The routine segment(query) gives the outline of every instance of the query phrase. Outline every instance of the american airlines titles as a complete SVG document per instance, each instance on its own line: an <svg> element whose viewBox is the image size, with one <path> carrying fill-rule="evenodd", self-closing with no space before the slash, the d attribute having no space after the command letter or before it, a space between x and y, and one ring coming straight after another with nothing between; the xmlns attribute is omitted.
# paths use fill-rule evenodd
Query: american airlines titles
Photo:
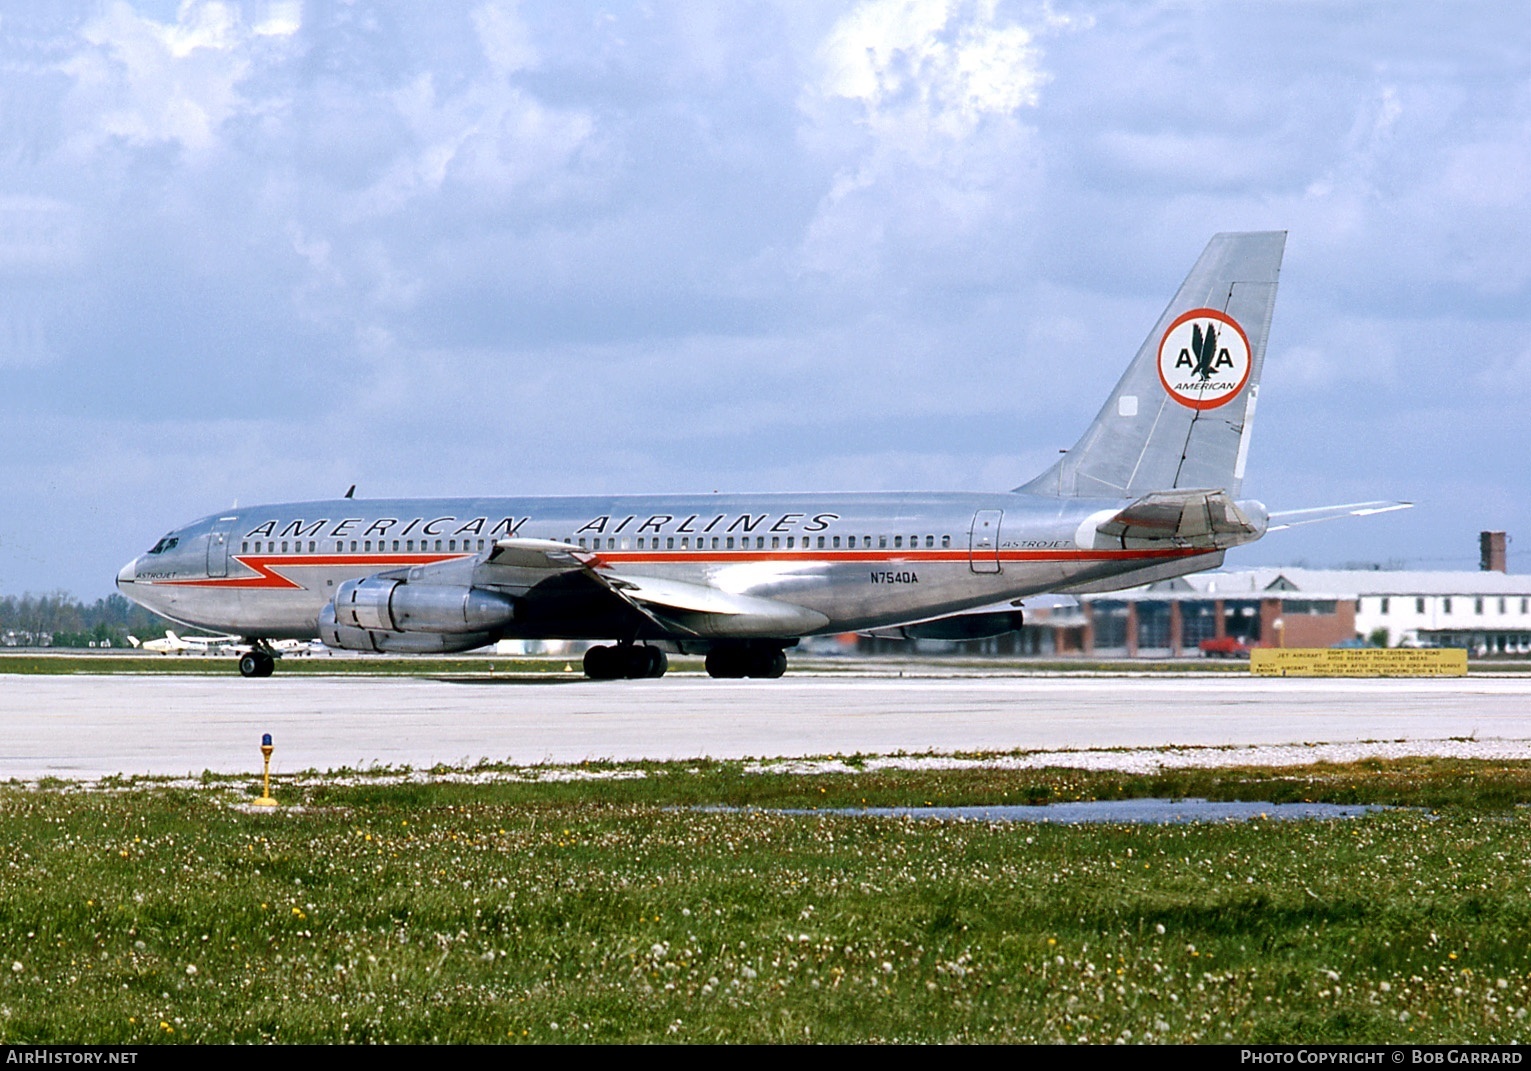
<svg viewBox="0 0 1531 1071"><path fill-rule="evenodd" d="M829 529L831 521L840 519L838 514L820 513L811 516L803 513L782 513L767 527L770 513L737 515L729 522L729 514L718 514L702 523L700 514L693 514L682 519L673 528L669 526L678 520L674 515L652 514L634 528L628 527L639 518L632 514L618 520L614 515L604 515L595 518L576 530L575 534L617 534L627 530L634 534L669 532L676 534L723 532L753 533L757 531L780 533L797 530L800 525L803 532L817 532Z"/></svg>
<svg viewBox="0 0 1531 1071"><path fill-rule="evenodd" d="M323 519L311 521L296 519L285 523L277 519L267 520L247 532L243 538L306 538L438 536L472 536L515 537L532 518L505 517L491 525L488 517L480 516L459 523L459 518L450 515L431 518L417 517L406 521L388 516L369 521L365 518ZM722 532L751 534L756 532L781 533L792 531L817 532L826 530L840 515L832 513L783 513L772 518L771 513L731 515L725 513L706 518L696 513L682 518L666 514L654 514L640 520L638 515L604 515L593 518L575 530L575 534L659 533L666 532L677 534Z"/></svg>
<svg viewBox="0 0 1531 1071"><path fill-rule="evenodd" d="M300 519L289 522L277 532L278 520L269 520L249 531L244 538L270 537L331 538L347 536L368 537L401 537L413 534L424 536L456 535L481 535L513 537L530 518L503 518L485 532L490 520L482 515L458 525L456 516L442 516L429 519L419 517L409 520L401 530L396 527L403 523L400 518L379 518L368 523L365 518L346 518L335 522L328 532L321 531L332 523L328 518L310 522Z"/></svg>

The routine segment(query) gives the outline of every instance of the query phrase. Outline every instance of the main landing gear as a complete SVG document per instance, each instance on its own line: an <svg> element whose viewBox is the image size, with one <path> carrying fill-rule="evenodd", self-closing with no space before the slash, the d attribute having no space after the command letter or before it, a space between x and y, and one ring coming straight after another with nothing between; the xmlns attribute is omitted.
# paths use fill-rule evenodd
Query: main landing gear
<svg viewBox="0 0 1531 1071"><path fill-rule="evenodd" d="M717 647L706 655L705 665L708 673L712 678L757 678L774 679L782 677L788 664L784 649L773 647Z"/></svg>
<svg viewBox="0 0 1531 1071"><path fill-rule="evenodd" d="M274 673L275 659L270 652L262 647L256 646L241 656L238 662L239 671L244 678L258 678L269 677Z"/></svg>
<svg viewBox="0 0 1531 1071"><path fill-rule="evenodd" d="M655 678L662 677L668 669L668 656L659 648L645 645L621 644L617 646L595 646L585 652L583 664L585 675L592 680Z"/></svg>

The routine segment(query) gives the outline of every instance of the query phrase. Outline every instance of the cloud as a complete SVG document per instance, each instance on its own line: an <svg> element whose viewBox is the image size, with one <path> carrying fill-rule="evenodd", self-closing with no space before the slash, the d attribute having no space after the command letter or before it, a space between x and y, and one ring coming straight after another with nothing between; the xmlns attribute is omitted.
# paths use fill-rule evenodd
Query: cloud
<svg viewBox="0 0 1531 1071"><path fill-rule="evenodd" d="M61 65L74 82L68 105L77 129L71 141L75 152L85 156L105 142L120 141L132 145L172 143L196 154L213 148L222 124L251 106L237 88L251 72L257 46L292 38L301 27L300 10L295 2L270 5L265 18L253 28L243 20L239 6L214 0L182 0L173 23L141 15L119 0L85 24L79 35L86 45Z"/></svg>
<svg viewBox="0 0 1531 1071"><path fill-rule="evenodd" d="M866 251L907 240L936 245L961 243L977 228L1009 215L1026 198L1020 188L1030 176L1029 130L1018 120L1022 110L1036 107L1047 78L1034 30L1001 16L993 0L864 0L835 24L817 50L817 78L806 87L799 103L806 117L805 143L837 164L835 174L806 239L806 263L820 271L867 270Z"/></svg>

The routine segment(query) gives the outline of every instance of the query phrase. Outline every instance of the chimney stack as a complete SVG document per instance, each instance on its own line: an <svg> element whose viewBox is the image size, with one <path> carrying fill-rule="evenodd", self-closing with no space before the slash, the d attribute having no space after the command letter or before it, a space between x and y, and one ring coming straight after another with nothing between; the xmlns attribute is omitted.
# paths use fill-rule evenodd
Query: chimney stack
<svg viewBox="0 0 1531 1071"><path fill-rule="evenodd" d="M1502 531L1482 531L1480 535L1480 570L1507 573L1506 533Z"/></svg>

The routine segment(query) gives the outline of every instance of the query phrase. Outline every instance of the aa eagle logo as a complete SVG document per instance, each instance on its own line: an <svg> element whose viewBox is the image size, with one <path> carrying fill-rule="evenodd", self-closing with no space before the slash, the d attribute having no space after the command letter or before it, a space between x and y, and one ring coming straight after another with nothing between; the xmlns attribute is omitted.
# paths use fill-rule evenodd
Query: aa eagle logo
<svg viewBox="0 0 1531 1071"><path fill-rule="evenodd" d="M1227 403L1237 395L1248 380L1251 364L1250 348L1247 337L1238 323L1220 311L1202 307L1183 314L1174 321L1161 340L1158 358L1160 379L1166 391L1179 403L1197 410L1212 409Z"/></svg>

